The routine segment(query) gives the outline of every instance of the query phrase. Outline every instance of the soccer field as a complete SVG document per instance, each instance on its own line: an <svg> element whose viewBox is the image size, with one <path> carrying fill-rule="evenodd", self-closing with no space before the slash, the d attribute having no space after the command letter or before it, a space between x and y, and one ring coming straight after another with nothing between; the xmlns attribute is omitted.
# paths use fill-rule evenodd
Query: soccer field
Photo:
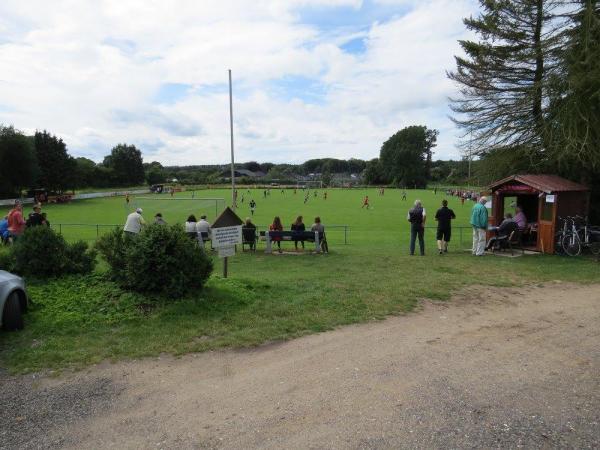
<svg viewBox="0 0 600 450"><path fill-rule="evenodd" d="M251 215L249 205L250 200L254 199L257 204L253 222L262 229L267 228L277 214L281 217L284 227L288 228L298 215L302 215L308 228L313 223L315 216L320 216L326 227L329 241L333 251L339 251L346 240L349 245L364 247L367 252L369 248L385 246L408 246L409 226L405 216L416 199L421 199L428 214L427 226L436 227L434 216L444 198L448 198L449 206L456 214L454 239L457 247L462 239L462 247L468 246L470 241L469 216L472 201L461 205L459 199L438 191L437 195L428 190L407 190L407 201L402 201L402 190L386 189L385 195L380 196L377 189L322 189L310 191L309 200L304 204L305 193L301 190L285 189L282 194L281 189L273 188L265 199L262 189L239 189L237 214L243 219ZM69 204L43 206L53 227L58 230L69 240L83 239L89 241L95 240L97 235L111 229L111 225L122 225L128 213L138 206L143 208L146 221L152 221L155 213L160 212L168 223L184 223L189 214L194 214L198 220L201 214L207 214L209 222L215 219L215 201L200 200L204 198L221 198L225 201L218 203L219 212L223 205L230 204L231 193L230 189L196 190L192 199L192 192L178 192L172 200L169 194L132 196L128 206L124 197L115 197L75 201ZM428 228L426 245L430 250L435 247L435 231ZM371 208L367 209L361 207L365 195L369 196ZM461 231L460 226L467 227ZM243 194L244 202L240 202ZM323 198L326 191L327 199Z"/></svg>

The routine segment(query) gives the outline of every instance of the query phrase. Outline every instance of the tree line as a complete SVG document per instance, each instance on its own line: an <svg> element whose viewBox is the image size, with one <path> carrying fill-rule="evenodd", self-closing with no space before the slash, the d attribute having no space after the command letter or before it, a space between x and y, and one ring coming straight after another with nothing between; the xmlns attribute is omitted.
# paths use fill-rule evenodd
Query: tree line
<svg viewBox="0 0 600 450"><path fill-rule="evenodd" d="M4 196L19 196L24 189L46 189L50 191L63 192L69 189L91 187L108 187L131 186L143 184L146 178L141 151L132 145L122 144L116 145L99 165L89 159L81 157L75 158L68 153L66 144L62 139L45 131L36 131L33 136L28 136L13 127L0 126L0 194Z"/></svg>
<svg viewBox="0 0 600 450"><path fill-rule="evenodd" d="M598 0L480 0L480 15L464 19L465 27L474 33L477 39L459 41L465 55L456 57L456 69L447 75L460 87L459 96L450 100L455 122L464 130L464 151L479 157L478 176L485 182L515 173L555 173L592 187L592 209L596 220L600 220L600 6Z"/></svg>

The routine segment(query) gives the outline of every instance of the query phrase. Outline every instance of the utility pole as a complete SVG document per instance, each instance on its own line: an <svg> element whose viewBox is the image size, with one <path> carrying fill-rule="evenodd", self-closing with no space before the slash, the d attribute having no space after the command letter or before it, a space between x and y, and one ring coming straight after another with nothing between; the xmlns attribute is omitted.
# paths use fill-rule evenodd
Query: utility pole
<svg viewBox="0 0 600 450"><path fill-rule="evenodd" d="M233 123L233 119L232 96L232 78L231 69L228 70L229 80L229 95L230 117L230 135L231 157L231 172L232 194L232 208L235 212L236 206L235 183L234 153L234 146ZM225 258L225 265L227 260Z"/></svg>

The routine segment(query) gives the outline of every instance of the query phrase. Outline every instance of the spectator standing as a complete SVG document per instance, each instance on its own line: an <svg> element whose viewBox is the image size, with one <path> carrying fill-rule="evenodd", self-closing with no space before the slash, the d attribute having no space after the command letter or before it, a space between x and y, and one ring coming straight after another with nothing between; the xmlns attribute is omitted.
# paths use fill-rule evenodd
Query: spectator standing
<svg viewBox="0 0 600 450"><path fill-rule="evenodd" d="M269 230L272 231L283 231L283 227L279 216L275 216L272 224L270 225ZM282 253L281 246L281 236L277 236L279 237L273 237L270 239L274 242L277 242L278 249L279 253Z"/></svg>
<svg viewBox="0 0 600 450"><path fill-rule="evenodd" d="M296 220L291 226L291 230L295 232L304 232L306 229L305 225L303 222L303 218L302 216L298 216ZM298 238L295 237L294 240L295 249L297 252L298 248ZM303 251L305 248L304 239L300 240Z"/></svg>
<svg viewBox="0 0 600 450"><path fill-rule="evenodd" d="M8 222L7 217L3 217L5 218L0 219L0 243L5 244L8 242L9 233L8 228Z"/></svg>
<svg viewBox="0 0 600 450"><path fill-rule="evenodd" d="M425 252L424 245L424 228L426 221L426 210L423 208L420 200L416 200L413 208L410 209L407 215L407 219L411 225L410 250L410 255L414 255L415 249L415 244L417 237L419 241L420 255L424 256Z"/></svg>
<svg viewBox="0 0 600 450"><path fill-rule="evenodd" d="M31 227L43 225L44 219L41 213L41 206L39 205L34 205L32 214L30 213L26 222L26 227Z"/></svg>
<svg viewBox="0 0 600 450"><path fill-rule="evenodd" d="M436 213L435 218L438 223L437 228L437 236L436 236L439 254L447 253L448 249L448 244L451 238L451 220L456 218L454 211L448 208L448 202L444 199L442 202L442 206Z"/></svg>
<svg viewBox="0 0 600 450"><path fill-rule="evenodd" d="M488 225L488 212L485 206L484 206L487 201L486 197L482 196L477 203L473 207L470 222L473 228L473 235L472 254L475 256L483 256L485 251L486 243L486 232Z"/></svg>
<svg viewBox="0 0 600 450"><path fill-rule="evenodd" d="M197 230L197 221L194 215L192 214L193 215L189 215L185 223L185 230L189 238L193 240L197 240L198 235Z"/></svg>
<svg viewBox="0 0 600 450"><path fill-rule="evenodd" d="M17 200L12 210L8 214L7 219L8 223L9 241L15 241L18 237L22 235L26 226L26 223L23 217L22 208L22 203Z"/></svg>
<svg viewBox="0 0 600 450"><path fill-rule="evenodd" d="M321 220L319 216L314 218L315 222L311 227L311 232L319 232L319 238L320 248L323 253L328 253L328 244L326 239L325 230L324 226L322 225Z"/></svg>
<svg viewBox="0 0 600 450"><path fill-rule="evenodd" d="M42 224L48 227L50 227L50 223L48 219L47 220L47 215L44 211L41 215L42 217Z"/></svg>
<svg viewBox="0 0 600 450"><path fill-rule="evenodd" d="M127 217L126 223L124 227L125 232L131 235L136 235L140 233L141 229L145 224L145 222L142 216L143 211L141 208L137 208L134 212L130 213Z"/></svg>

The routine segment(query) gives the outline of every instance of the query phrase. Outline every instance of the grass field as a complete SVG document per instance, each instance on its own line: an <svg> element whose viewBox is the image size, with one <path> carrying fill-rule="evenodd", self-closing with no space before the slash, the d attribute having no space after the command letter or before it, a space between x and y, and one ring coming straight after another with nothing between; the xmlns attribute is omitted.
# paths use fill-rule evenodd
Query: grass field
<svg viewBox="0 0 600 450"><path fill-rule="evenodd" d="M597 282L598 263L582 258L572 259L554 256L494 257L475 258L451 244L449 255L436 255L433 231L427 232L426 257L408 256L408 225L405 214L417 197L423 201L429 215L433 215L444 195L426 191L408 191L408 201L401 201L401 191L387 189L384 197L377 196L377 190L328 190L328 199L311 197L305 206L302 194L287 190L284 195L274 188L267 199L262 199L262 190L254 193L257 204L255 223L265 226L278 214L286 227L301 213L309 226L315 215L320 215L327 230L331 253L327 255L298 254L266 255L259 249L256 254L241 253L230 259L230 279L221 279L221 261L215 257L215 271L204 291L174 302L124 292L103 277L101 264L96 274L84 277L69 277L48 282L29 281L29 289L34 305L22 333L0 333L0 363L13 371L23 372L48 368L80 367L103 360L154 355L164 352L179 354L228 346L249 346L326 330L341 325L378 319L408 311L422 298L447 300L454 291L468 284L507 286L558 280L586 283ZM45 208L52 223L123 224L127 210L123 197L74 202L68 205L52 205ZM160 210L169 223L183 222L189 213L199 215L202 211L189 207L193 202L149 202L142 204L147 218ZM449 198L451 207L457 212L456 226L467 226L471 202L461 206L457 199ZM81 227L64 227L63 231L68 239L94 239L96 231ZM229 198L227 190L198 191L195 196ZM344 245L343 233L327 226L349 224L349 243ZM242 218L249 214L247 203L252 195L245 193L245 203L238 209ZM371 198L372 210L360 209L365 194ZM467 228L463 245L468 246L470 232Z"/></svg>

